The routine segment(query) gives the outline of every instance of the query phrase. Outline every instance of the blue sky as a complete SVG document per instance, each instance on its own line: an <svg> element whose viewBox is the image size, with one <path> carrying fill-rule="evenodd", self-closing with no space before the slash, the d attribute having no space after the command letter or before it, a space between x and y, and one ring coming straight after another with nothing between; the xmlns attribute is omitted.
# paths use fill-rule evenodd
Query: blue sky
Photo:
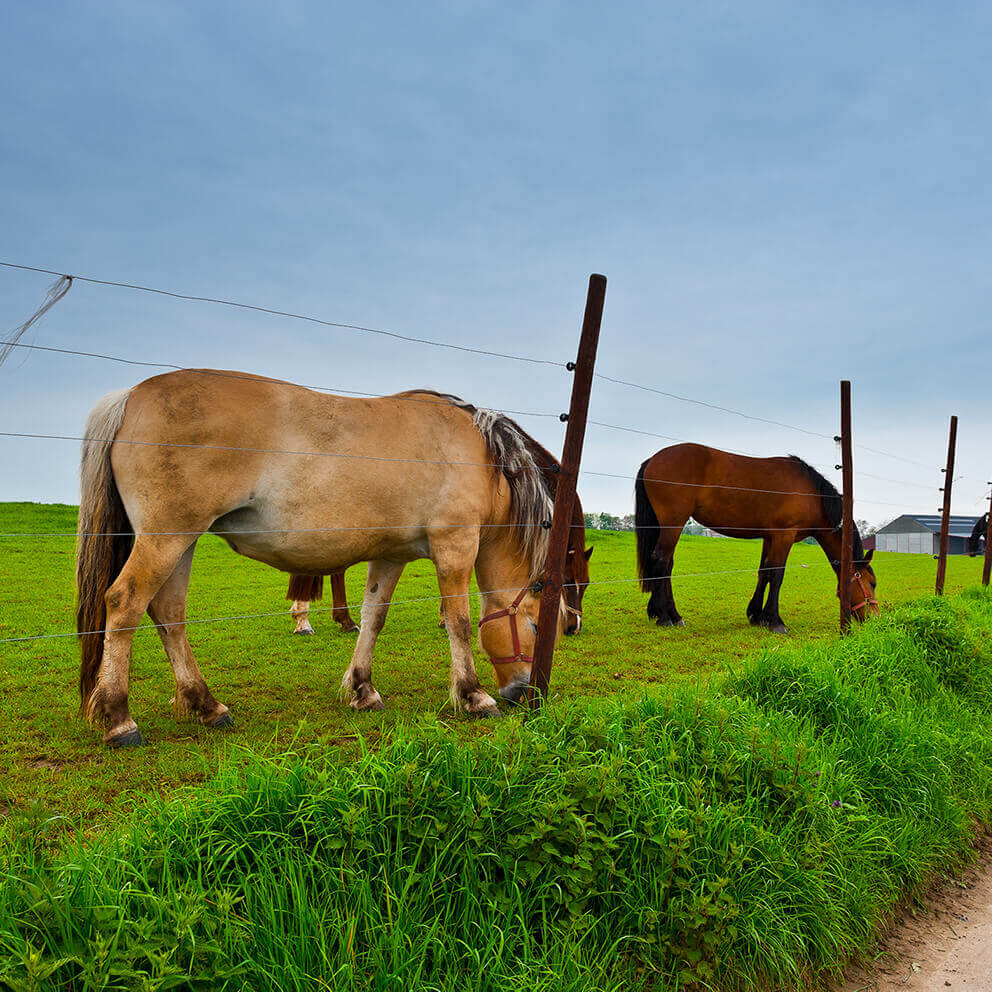
<svg viewBox="0 0 992 992"><path fill-rule="evenodd" d="M599 362L601 372L831 434L837 429L838 379L854 382L856 440L911 461L855 452L858 475L858 516L877 522L907 511L934 512L950 413L961 416L956 512L976 513L992 467L992 406L988 399L992 273L991 7L975 3L713 3L157 4L130 2L6 4L0 17L0 74L4 111L0 140L0 260L229 299L565 362L574 353L587 275L600 270L610 278ZM422 385L455 392L483 405L548 412L566 409L570 377L551 369L486 360L260 315L78 283L27 339L37 343L178 364L246 369L332 388L385 392ZM34 353L0 367L0 430L77 434L97 396L151 374L112 363ZM823 467L838 460L830 442L599 381L592 396L593 419L760 454L797 453ZM75 501L77 447L70 442L1 439L0 499ZM625 476L666 441L589 427L584 465ZM0 337L36 309L51 278L0 268ZM630 512L631 482L586 475L579 488L587 509ZM563 438L556 420L521 421L554 449Z"/></svg>

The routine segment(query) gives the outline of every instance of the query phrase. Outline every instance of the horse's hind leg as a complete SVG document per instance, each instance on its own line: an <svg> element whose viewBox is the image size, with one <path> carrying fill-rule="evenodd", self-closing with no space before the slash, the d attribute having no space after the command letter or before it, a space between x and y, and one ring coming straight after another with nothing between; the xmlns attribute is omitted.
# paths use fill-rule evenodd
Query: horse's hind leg
<svg viewBox="0 0 992 992"><path fill-rule="evenodd" d="M189 580L195 544L185 552L175 569L148 605L148 613L157 625L160 638L173 670L176 686L173 704L177 715L192 714L204 725L219 728L230 725L232 720L227 707L217 702L207 686L192 652L186 633L186 606Z"/></svg>
<svg viewBox="0 0 992 992"><path fill-rule="evenodd" d="M105 594L106 618L103 652L94 688L84 703L84 715L91 721L99 721L107 726L103 741L113 746L130 746L143 743L144 739L129 712L128 699L131 650L134 633L152 599L173 572L190 545L189 537L139 535L122 570Z"/></svg>
<svg viewBox="0 0 992 992"><path fill-rule="evenodd" d="M309 621L309 615L310 600L294 600L291 606L290 614L294 621L294 628L293 633L300 635L313 635L315 632Z"/></svg>
<svg viewBox="0 0 992 992"><path fill-rule="evenodd" d="M764 624L763 613L765 591L769 581L769 574L767 566L770 546L770 538L764 538L762 546L762 551L758 573L757 585L754 593L748 604L746 612L749 622L753 625L760 625Z"/></svg>
<svg viewBox="0 0 992 992"><path fill-rule="evenodd" d="M358 631L359 627L352 618L348 609L345 581L345 571L331 573L331 583L333 604L332 613L332 619L339 624L342 632L349 633Z"/></svg>
<svg viewBox="0 0 992 992"><path fill-rule="evenodd" d="M672 588L671 577L674 565L674 552L685 521L679 523L663 527L656 546L652 554L652 590L647 609L648 616L656 621L658 626L684 626L684 622L676 607Z"/></svg>
<svg viewBox="0 0 992 992"><path fill-rule="evenodd" d="M352 697L350 704L355 710L382 710L384 706L380 695L371 682L372 657L376 640L384 625L391 598L404 567L403 563L378 560L369 562L366 583L365 596L362 608L360 632L349 666L342 679L342 692Z"/></svg>

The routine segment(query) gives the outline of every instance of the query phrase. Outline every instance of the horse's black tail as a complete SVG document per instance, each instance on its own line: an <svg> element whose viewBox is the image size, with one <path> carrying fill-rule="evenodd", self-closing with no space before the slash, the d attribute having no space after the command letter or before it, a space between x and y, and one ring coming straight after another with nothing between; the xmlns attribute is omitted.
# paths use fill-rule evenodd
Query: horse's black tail
<svg viewBox="0 0 992 992"><path fill-rule="evenodd" d="M968 543L968 553L973 557L977 555L981 552L981 538L986 534L988 526L988 514L985 514L977 521L969 538Z"/></svg>
<svg viewBox="0 0 992 992"><path fill-rule="evenodd" d="M647 494L644 482L644 473L650 459L641 464L635 480L635 518L638 570L642 591L651 593L654 587L648 580L653 578L652 557L661 534L659 522Z"/></svg>

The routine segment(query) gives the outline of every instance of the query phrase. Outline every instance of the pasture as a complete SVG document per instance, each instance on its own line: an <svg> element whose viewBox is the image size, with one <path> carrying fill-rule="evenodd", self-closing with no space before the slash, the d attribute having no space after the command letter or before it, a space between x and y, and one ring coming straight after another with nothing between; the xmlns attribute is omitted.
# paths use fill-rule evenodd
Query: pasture
<svg viewBox="0 0 992 992"><path fill-rule="evenodd" d="M375 680L387 707L384 713L356 715L338 699L338 686L355 641L331 623L329 599L312 616L316 637L294 637L285 599L286 576L230 552L217 537L206 536L197 548L190 594L189 620L232 619L191 625L190 640L212 691L233 710L234 730L218 733L175 719L170 711L171 672L154 630L139 631L135 638L130 707L152 746L125 752L109 751L77 715L78 648L74 637L0 644L0 811L61 816L87 833L99 832L148 798L209 779L232 745L244 745L263 755L317 747L327 756L350 760L361 750L360 735L373 744L386 727L446 721L466 738L492 734L494 725L454 716L447 699L448 639L437 623L437 588L430 562L414 562L404 573L377 650ZM637 698L675 684L705 683L761 648L831 641L837 637L835 578L818 546L797 545L792 553L783 589L782 614L791 631L785 639L748 625L743 610L753 589L759 554L758 542L683 537L676 555L674 583L687 628L659 630L645 617L646 596L636 587L633 534L590 531L592 585L586 594L583 634L561 640L552 679L553 695L565 700ZM74 631L73 537L4 537L0 537L0 639ZM882 607L932 592L935 563L929 556L879 554L875 561ZM72 532L77 519L74 506L0 504L0 534ZM947 589L951 594L979 580L980 559L949 559ZM359 604L365 569L359 566L348 573L349 603ZM493 686L492 671L478 649L475 660L484 686ZM242 614L275 614L238 620Z"/></svg>

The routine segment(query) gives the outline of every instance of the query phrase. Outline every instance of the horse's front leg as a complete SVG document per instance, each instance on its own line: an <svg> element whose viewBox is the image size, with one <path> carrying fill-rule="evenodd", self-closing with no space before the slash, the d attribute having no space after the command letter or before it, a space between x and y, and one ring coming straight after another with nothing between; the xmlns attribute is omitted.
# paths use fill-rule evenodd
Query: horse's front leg
<svg viewBox="0 0 992 992"><path fill-rule="evenodd" d="M476 716L498 716L499 712L496 702L481 686L475 667L472 650L472 633L469 592L471 572L478 547L478 535L462 533L447 540L432 539L431 549L437 572L444 625L448 633L452 662L451 667L450 694L453 707Z"/></svg>
<svg viewBox="0 0 992 992"><path fill-rule="evenodd" d="M375 644L379 633L383 628L393 592L405 566L401 563L378 560L369 562L366 583L365 595L362 608L360 633L349 666L344 675L342 682L342 693L351 696L350 706L357 710L382 710L384 706L380 695L371 683L372 658Z"/></svg>
<svg viewBox="0 0 992 992"><path fill-rule="evenodd" d="M766 537L763 542L757 582L755 591L746 609L747 618L752 625L762 625L764 621L763 613L765 592L769 579L769 572L767 567L769 551L771 543Z"/></svg>

